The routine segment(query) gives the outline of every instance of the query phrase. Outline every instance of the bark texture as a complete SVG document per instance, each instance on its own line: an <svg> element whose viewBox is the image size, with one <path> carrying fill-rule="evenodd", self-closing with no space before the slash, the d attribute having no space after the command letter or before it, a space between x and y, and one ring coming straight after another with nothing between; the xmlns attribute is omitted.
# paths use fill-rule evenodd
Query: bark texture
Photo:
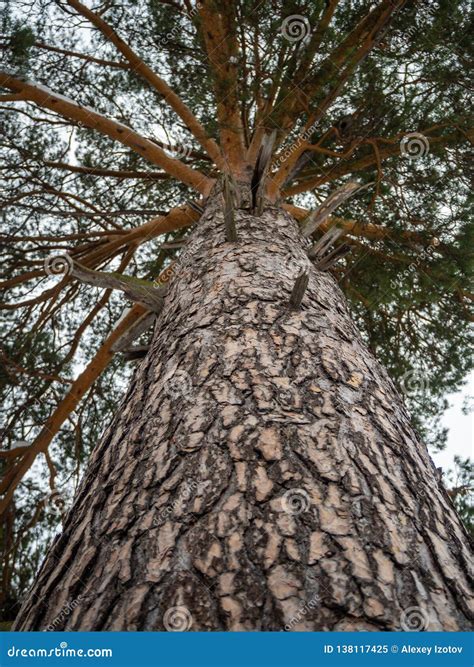
<svg viewBox="0 0 474 667"><path fill-rule="evenodd" d="M293 218L279 208L268 206L260 218L243 209L235 211L238 242L225 242L222 196L212 196L174 275L147 357L140 363L116 417L95 450L61 536L53 544L15 625L18 630L393 630L404 629L467 630L473 603L468 578L470 556L467 537L425 448L413 430L399 394L383 368L366 349L350 317L342 292L331 275L315 270L306 257L308 245ZM309 270L309 283L299 309L290 308L289 300L296 279L303 269Z"/></svg>

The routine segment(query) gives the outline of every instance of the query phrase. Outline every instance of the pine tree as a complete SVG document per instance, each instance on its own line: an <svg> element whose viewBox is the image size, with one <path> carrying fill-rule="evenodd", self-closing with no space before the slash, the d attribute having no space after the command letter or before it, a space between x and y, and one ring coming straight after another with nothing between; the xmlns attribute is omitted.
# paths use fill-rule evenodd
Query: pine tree
<svg viewBox="0 0 474 667"><path fill-rule="evenodd" d="M473 134L469 124L466 67L469 45L469 18L465 2L246 2L122 2L90 7L77 0L25 5L8 4L2 20L0 88L2 116L2 369L0 377L4 416L0 510L4 566L0 599L5 620L11 621L24 597L16 629L224 629L263 630L466 629L470 618L468 537L423 442L441 448L446 435L438 425L447 394L460 387L469 369L469 276L472 239L467 161ZM50 541L52 545L29 593L25 591ZM457 506L468 517L464 494Z"/></svg>

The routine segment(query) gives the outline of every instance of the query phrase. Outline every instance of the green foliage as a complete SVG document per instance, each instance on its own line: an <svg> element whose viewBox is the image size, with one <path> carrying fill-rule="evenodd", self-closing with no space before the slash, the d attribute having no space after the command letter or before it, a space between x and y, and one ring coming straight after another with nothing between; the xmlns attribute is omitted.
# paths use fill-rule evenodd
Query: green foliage
<svg viewBox="0 0 474 667"><path fill-rule="evenodd" d="M455 466L453 470L449 470L446 475L448 486L448 491L455 506L466 528L474 540L474 509L473 494L474 490L473 486L474 480L474 462L468 458L463 459L457 455L454 460Z"/></svg>
<svg viewBox="0 0 474 667"><path fill-rule="evenodd" d="M3 27L8 29L5 31L10 33L9 37L8 64L17 71L26 72L28 67L33 46L35 42L35 36L33 30L23 22L16 20L8 21L8 15L4 14Z"/></svg>

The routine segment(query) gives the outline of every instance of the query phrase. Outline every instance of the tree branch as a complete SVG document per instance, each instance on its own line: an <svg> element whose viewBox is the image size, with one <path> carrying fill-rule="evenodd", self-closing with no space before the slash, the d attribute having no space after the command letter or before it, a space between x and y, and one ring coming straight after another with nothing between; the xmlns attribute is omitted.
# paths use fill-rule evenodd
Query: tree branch
<svg viewBox="0 0 474 667"><path fill-rule="evenodd" d="M43 164L56 169L96 176L105 177L111 177L119 179L134 179L157 180L164 180L169 179L169 174L164 172L144 171L120 170L115 170L96 167L90 167L70 164L66 163L47 160L43 160Z"/></svg>
<svg viewBox="0 0 474 667"><path fill-rule="evenodd" d="M322 176L319 169L318 174L312 177L307 177L295 185L288 188L282 192L282 196L287 197L293 196L313 189L325 183L333 181L340 178L345 175L354 173L368 168L373 166L377 166L378 162L393 156L400 156L400 141L403 135L390 139L381 138L379 141L390 144L384 147L379 147L378 154L378 158L373 150L363 157L357 158L349 162L341 162L325 170L325 172ZM440 136L431 136L420 130L420 134L424 134L429 142L430 146L441 146L458 145L460 137L458 133L452 133L448 135ZM372 146L377 139L374 138L371 142ZM468 131L467 138L471 136Z"/></svg>
<svg viewBox="0 0 474 667"><path fill-rule="evenodd" d="M323 221L319 227L320 230L324 232L328 230L336 224L348 234L372 240L380 240L393 237L393 231L387 227L370 223L362 223L351 220L347 220L335 216L331 216ZM292 215L294 218L300 222L306 221L311 214L309 210L287 203L283 203L282 208ZM431 240L416 232L408 231L404 231L399 233L402 239L424 245L428 245Z"/></svg>
<svg viewBox="0 0 474 667"><path fill-rule="evenodd" d="M114 344L140 316L144 314L145 310L142 306L136 304L117 325L113 332L109 335L85 369L77 378L66 395L61 401L46 422L40 433L30 447L20 450L13 450L18 456L10 463L0 484L0 495L4 496L0 503L0 518L7 511L13 496L14 491L33 464L38 454L46 452L52 440L68 417L75 409L82 398L91 387L107 366L113 357L112 348ZM0 458L11 458L10 452L0 451Z"/></svg>
<svg viewBox="0 0 474 667"><path fill-rule="evenodd" d="M130 70L130 66L127 62L112 61L100 59L86 54L57 47L40 42L35 42L33 46L40 49L46 50L51 52L84 60L90 63L97 64L103 66L126 70Z"/></svg>
<svg viewBox="0 0 474 667"><path fill-rule="evenodd" d="M237 176L242 170L245 150L244 145L244 135L241 115L239 109L240 103L238 93L238 44L236 36L235 16L233 2L217 2L201 4L199 10L202 32L207 53L213 76L215 93L217 101L217 115L220 129L221 145L229 165L230 170Z"/></svg>
<svg viewBox="0 0 474 667"><path fill-rule="evenodd" d="M214 182L200 172L167 155L157 144L143 137L135 131L119 122L109 118L87 106L83 106L60 94L54 92L42 85L25 81L0 69L0 85L24 95L26 100L53 111L71 120L81 123L87 127L94 129L129 147L150 162L163 168L167 173L202 193L208 193Z"/></svg>
<svg viewBox="0 0 474 667"><path fill-rule="evenodd" d="M120 53L126 58L133 70L145 79L165 100L183 121L189 130L219 168L223 169L224 163L219 148L213 139L208 137L205 130L189 108L161 77L154 72L111 27L96 13L77 0L67 0L68 4L85 17L97 28L101 31L106 38L111 41Z"/></svg>
<svg viewBox="0 0 474 667"><path fill-rule="evenodd" d="M132 276L129 276L118 273L109 273L90 269L72 260L72 266L70 272L72 276L85 283L107 289L116 289L124 292L129 299L140 304L149 309L157 313L162 310L165 288L158 287L155 283L138 279Z"/></svg>
<svg viewBox="0 0 474 667"><path fill-rule="evenodd" d="M370 12L346 38L342 43L322 64L317 72L298 93L294 95L273 114L269 123L284 130L279 132L281 137L286 136L294 123L294 119L305 110L309 116L301 135L306 137L311 135L313 129L340 94L346 82L375 45L395 12L405 4L406 0L384 0L377 8ZM293 152L273 176L269 196L274 199L307 145L307 141L301 141ZM330 87L323 100L316 105L314 101L320 91L324 91L326 86ZM311 110L315 105L317 110Z"/></svg>

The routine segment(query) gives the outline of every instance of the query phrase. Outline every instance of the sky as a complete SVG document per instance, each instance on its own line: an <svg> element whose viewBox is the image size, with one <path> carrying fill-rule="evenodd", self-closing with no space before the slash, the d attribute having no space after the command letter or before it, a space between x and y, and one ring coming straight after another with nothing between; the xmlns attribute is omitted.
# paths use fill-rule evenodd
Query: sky
<svg viewBox="0 0 474 667"><path fill-rule="evenodd" d="M453 458L457 454L464 458L473 457L474 430L474 412L465 416L462 412L462 406L464 401L467 396L474 396L474 372L470 376L469 381L461 391L447 396L447 398L451 406L445 413L442 419L442 424L449 429L447 445L444 451L431 455L437 467L441 467L445 470L453 467Z"/></svg>

